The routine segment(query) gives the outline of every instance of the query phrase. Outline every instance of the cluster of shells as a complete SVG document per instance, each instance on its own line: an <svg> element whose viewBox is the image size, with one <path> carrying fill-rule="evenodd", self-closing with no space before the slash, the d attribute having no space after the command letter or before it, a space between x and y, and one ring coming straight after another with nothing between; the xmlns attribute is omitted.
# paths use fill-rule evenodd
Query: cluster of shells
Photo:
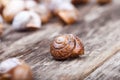
<svg viewBox="0 0 120 80"><path fill-rule="evenodd" d="M2 34L2 27L3 27L2 23L5 22L12 24L13 29L18 31L29 30L35 30L41 28L42 24L46 23L51 19L53 15L60 18L61 20L67 24L71 24L75 22L76 20L77 22L77 18L78 14L77 10L73 4L72 5L71 0L67 0L63 2L62 0L0 0L0 34Z"/></svg>
<svg viewBox="0 0 120 80"><path fill-rule="evenodd" d="M92 0L0 0L0 35L2 34L3 30L2 31L3 26L3 24L2 26L3 21L9 23L11 23L13 28L14 29L18 31L29 30L35 30L41 28L42 24L46 23L51 19L53 15L60 18L64 23L68 24L72 24L78 20L78 16L79 17L77 8L73 5L78 4L79 4L83 3L81 4L90 3L88 2ZM100 3L106 3L112 1L110 0L94 0Z"/></svg>

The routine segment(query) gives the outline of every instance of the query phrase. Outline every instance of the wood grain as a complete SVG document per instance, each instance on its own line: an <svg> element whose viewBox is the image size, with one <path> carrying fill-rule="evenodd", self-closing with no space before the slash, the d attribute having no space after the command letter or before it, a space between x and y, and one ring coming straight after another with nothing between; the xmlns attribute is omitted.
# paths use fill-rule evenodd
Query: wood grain
<svg viewBox="0 0 120 80"><path fill-rule="evenodd" d="M120 80L120 51L119 51L115 54L117 55L115 55L109 60L105 62L102 66L97 69L84 80Z"/></svg>
<svg viewBox="0 0 120 80"><path fill-rule="evenodd" d="M48 25L44 31L39 31L37 32L22 38L18 40L5 49L5 53L1 53L0 60L1 61L7 58L13 57L17 57L22 59L26 61L31 67L33 71L34 76L34 80L82 80L95 70L97 68L100 66L107 60L112 56L117 53L116 52L120 50L120 34L119 36L120 29L119 24L120 26L120 10L119 12L120 7L119 5L109 4L110 5L102 6L94 6L93 9L89 10L91 11L91 14L87 13L89 14L83 19L79 22L75 24L62 27L64 25L58 24ZM54 37L55 36L59 34L67 34L65 33L70 33L75 34L80 37L85 47L85 55L75 59L71 59L64 61L58 61L54 60L50 54L49 49L49 45L51 41ZM90 19L86 18L91 16L92 15L98 15L98 16L92 19ZM96 11L100 11L98 10L103 10L97 13L96 12Z"/></svg>
<svg viewBox="0 0 120 80"><path fill-rule="evenodd" d="M31 46L31 47L35 44L36 44L43 39L49 38L50 36L49 35L53 36L57 35L62 28L60 25L61 24L54 24L52 25L52 24L47 27L46 25L46 29L42 31L37 32L30 35L22 38L19 40L15 42L10 46L7 48L5 48L5 53L1 54L0 58L1 56L3 59L5 55L6 58L8 56L9 57L13 55L18 55L16 54L20 55L19 52L24 51L26 51L29 46Z"/></svg>

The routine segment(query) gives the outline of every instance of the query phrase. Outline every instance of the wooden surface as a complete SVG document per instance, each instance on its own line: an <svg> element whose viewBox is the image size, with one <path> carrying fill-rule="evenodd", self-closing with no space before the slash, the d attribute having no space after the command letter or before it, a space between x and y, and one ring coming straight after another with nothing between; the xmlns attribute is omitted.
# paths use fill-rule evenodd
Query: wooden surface
<svg viewBox="0 0 120 80"><path fill-rule="evenodd" d="M120 80L120 51L119 51L115 54L117 55L115 55L109 60L105 62L102 66L97 69L84 80Z"/></svg>
<svg viewBox="0 0 120 80"><path fill-rule="evenodd" d="M109 4L104 6L100 6L95 4L91 5L92 4L80 6L78 7L80 15L79 20L78 22L72 25L65 25L60 22L55 20L51 21L47 24L43 25L42 29L39 30L35 32L16 32L12 30L10 26L6 25L5 33L3 35L1 39L0 45L0 61L4 60L11 57L17 57L26 61L31 67L33 71L34 79L35 80L84 80L82 79L91 80L105 80L103 79L109 80L109 76L118 77L113 79L115 80L119 80L120 79L118 74L120 74L120 73L113 70L113 72L107 75L107 73L116 67L117 69L115 70L118 70L118 65L114 65L109 66L111 62L112 61L112 63L119 61L118 57L117 57L119 53L117 53L120 49L120 6L119 2L115 2L117 3ZM58 61L54 60L50 54L49 49L49 45L52 39L56 36L60 34L67 34L65 33L70 33L75 34L81 39L85 47L85 55L81 56L78 58L68 60L64 61ZM107 77L103 77L100 79L100 77L102 75ZM118 59L115 61L112 59ZM108 65L109 69L105 68L108 67ZM102 70L103 72L100 71ZM115 73L116 75L113 74Z"/></svg>

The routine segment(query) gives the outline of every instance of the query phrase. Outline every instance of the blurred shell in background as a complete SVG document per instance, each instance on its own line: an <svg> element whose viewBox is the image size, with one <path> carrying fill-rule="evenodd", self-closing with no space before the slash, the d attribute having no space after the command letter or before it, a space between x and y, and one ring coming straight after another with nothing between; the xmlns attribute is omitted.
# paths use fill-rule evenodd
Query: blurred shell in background
<svg viewBox="0 0 120 80"><path fill-rule="evenodd" d="M70 0L63 0L65 1L61 0L44 0L42 1L48 5L50 10L53 11L63 4L64 3L70 3L72 1Z"/></svg>
<svg viewBox="0 0 120 80"><path fill-rule="evenodd" d="M0 68L0 80L32 80L32 72L29 66L23 61L16 58L11 58L6 60L2 62L1 61Z"/></svg>
<svg viewBox="0 0 120 80"><path fill-rule="evenodd" d="M53 15L55 15L55 16L60 18L64 23L68 24L72 24L79 20L79 14L77 8L72 4L82 4L87 3L91 0L0 0L0 13L3 17L4 21L8 22L9 23L13 22L12 24L15 30L32 30L37 29L41 27L41 23L46 23L50 20ZM95 0L97 3L102 4L111 2L113 0ZM14 18L14 22L13 20ZM3 25L2 23L1 25Z"/></svg>
<svg viewBox="0 0 120 80"><path fill-rule="evenodd" d="M59 18L65 22L65 23L70 24L75 23L73 22L77 21L79 16L78 17L78 12L76 8L70 3L64 3L59 6L58 7L55 11L55 15L56 13L58 17L59 15Z"/></svg>
<svg viewBox="0 0 120 80"><path fill-rule="evenodd" d="M12 0L0 0L0 3L4 6L2 7L6 7Z"/></svg>
<svg viewBox="0 0 120 80"><path fill-rule="evenodd" d="M15 15L25 9L24 1L22 0L18 0L14 1L12 0L12 1L8 3L6 7L4 8L3 12L3 16L6 22L12 22L13 19Z"/></svg>
<svg viewBox="0 0 120 80"><path fill-rule="evenodd" d="M25 9L28 10L29 10L37 6L38 5L37 2L36 2L33 0L25 0Z"/></svg>
<svg viewBox="0 0 120 80"><path fill-rule="evenodd" d="M39 14L40 18L41 16L42 23L47 23L50 19L52 15L51 12L46 4L38 4L38 6L34 7L32 10Z"/></svg>
<svg viewBox="0 0 120 80"><path fill-rule="evenodd" d="M13 21L12 25L14 29L19 31L26 30L35 30L40 28L41 27L41 23L40 16L36 13L32 11L23 11L19 13L18 13L15 17Z"/></svg>
<svg viewBox="0 0 120 80"><path fill-rule="evenodd" d="M72 5L71 0L64 0L64 3L63 0L44 0L46 1L42 1L44 2L49 6L49 10L52 11L53 14L57 16L63 21L67 24L71 24L78 20L77 16L78 18L78 12L74 5Z"/></svg>

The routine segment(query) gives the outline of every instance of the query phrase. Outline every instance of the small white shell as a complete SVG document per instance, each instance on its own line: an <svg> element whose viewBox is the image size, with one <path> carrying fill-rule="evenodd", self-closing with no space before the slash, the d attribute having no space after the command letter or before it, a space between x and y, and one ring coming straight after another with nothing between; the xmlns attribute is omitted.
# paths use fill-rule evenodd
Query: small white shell
<svg viewBox="0 0 120 80"><path fill-rule="evenodd" d="M8 59L0 63L0 73L5 73L9 71L19 65L21 65L21 61L20 63L19 59L15 58L10 58L12 59Z"/></svg>
<svg viewBox="0 0 120 80"><path fill-rule="evenodd" d="M37 29L41 27L41 25L40 16L36 13L32 11L21 11L23 12L18 13L15 17L13 21L12 25L15 30L25 30L31 28L36 28Z"/></svg>

